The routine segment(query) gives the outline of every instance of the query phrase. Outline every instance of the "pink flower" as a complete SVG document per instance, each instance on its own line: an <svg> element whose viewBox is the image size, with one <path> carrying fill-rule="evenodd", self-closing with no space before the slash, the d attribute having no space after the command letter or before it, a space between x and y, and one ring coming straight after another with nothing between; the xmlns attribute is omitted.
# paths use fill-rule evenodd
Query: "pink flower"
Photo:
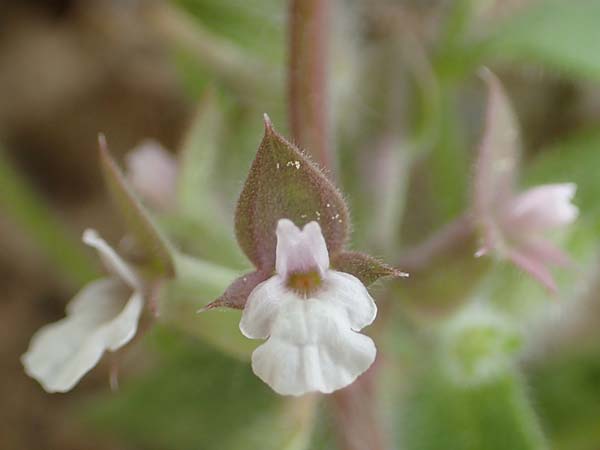
<svg viewBox="0 0 600 450"><path fill-rule="evenodd" d="M177 179L179 170L177 160L157 142L153 140L145 140L127 155L126 159L128 180L137 193L153 208L158 211L168 211L174 207L176 202Z"/></svg>
<svg viewBox="0 0 600 450"><path fill-rule="evenodd" d="M301 230L289 219L280 219L277 226L276 274L254 288L247 301L240 324L240 329L247 338L268 340L252 354L252 366L255 373L278 393L285 395L298 395L316 391L329 393L349 385L361 374L369 368L375 359L376 349L372 339L357 332L374 321L377 311L376 305L361 281L352 275L330 269L328 251L319 223L312 221Z"/></svg>
<svg viewBox="0 0 600 450"><path fill-rule="evenodd" d="M568 255L543 236L546 232L562 229L571 224L578 216L578 208L571 203L577 189L574 183L549 184L538 186L516 194L516 178L520 146L518 128L512 109L499 81L490 71L484 71L484 77L489 89L489 99L486 115L486 127L480 148L475 177L475 217L482 230L483 244L475 256L481 256L493 251L500 256L509 260L528 273L551 291L558 289L548 266L568 266L570 262Z"/></svg>

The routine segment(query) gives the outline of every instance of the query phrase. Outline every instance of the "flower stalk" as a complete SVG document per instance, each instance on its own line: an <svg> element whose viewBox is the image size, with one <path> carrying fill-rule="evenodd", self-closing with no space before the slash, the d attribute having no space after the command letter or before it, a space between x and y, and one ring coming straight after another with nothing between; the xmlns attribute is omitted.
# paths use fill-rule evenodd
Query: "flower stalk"
<svg viewBox="0 0 600 450"><path fill-rule="evenodd" d="M308 149L321 167L332 170L335 163L333 155L329 109L329 90L327 76L329 68L328 44L329 40L330 2L326 0L291 0L289 12L289 66L288 79L290 128L294 140L303 148Z"/></svg>

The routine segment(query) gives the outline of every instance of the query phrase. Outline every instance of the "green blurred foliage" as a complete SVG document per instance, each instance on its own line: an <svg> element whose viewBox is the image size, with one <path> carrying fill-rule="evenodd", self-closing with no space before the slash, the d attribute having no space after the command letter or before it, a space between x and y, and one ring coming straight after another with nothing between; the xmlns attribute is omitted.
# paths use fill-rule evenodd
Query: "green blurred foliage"
<svg viewBox="0 0 600 450"><path fill-rule="evenodd" d="M233 241L233 209L263 132L262 113L268 112L278 130L286 131L284 83L263 91L249 89L249 100L221 79L190 49L176 49L172 56L190 98L202 98L208 85L215 91L206 117L200 118L183 147L183 209L177 217L161 217L159 223L184 250L207 261L165 288L164 321L186 335L158 326L145 341L148 353L158 355L151 368L128 379L116 396L92 398L85 410L89 423L136 446L152 449L313 449L334 449L336 422L322 400L306 421L296 421L290 411L296 403L276 396L252 373L247 358L257 343L246 340L238 332L239 311L212 311L199 317L194 312L215 298L247 263ZM548 293L520 271L503 262L473 259L476 242L470 239L455 253L441 257L412 279L379 286L374 292L381 305L380 321L395 331L373 330L379 347L390 356L383 386L393 392L389 408L396 421L399 448L410 450L527 450L553 448L560 450L597 450L600 440L600 352L593 348L530 367L512 368L491 381L477 385L457 385L439 366L440 341L430 333L445 324L461 306L475 299L485 299L513 319L516 327L526 326L549 303ZM509 72L523 62L546 71L556 71L568 79L600 79L600 0L539 1L477 34L471 33L475 0L450 1L451 12L439 25L441 32L433 44L422 49L431 65L426 84L415 71L408 86L419 84L410 117L416 117L418 130L401 128L398 147L410 178L400 190L379 192L407 203L392 220L404 247L418 243L469 208L473 158L479 118L465 92L477 82L473 72L484 64ZM572 133L531 158L524 158L522 172L523 186L570 181L578 185L576 200L582 215L568 235L557 236L578 266L555 272L561 290L556 299L569 308L579 285L589 283L597 254L600 228L600 128ZM354 240L368 245L374 203L370 189L378 181L368 165L378 133L388 132L388 126L411 121L384 111L396 72L360 80L353 88L363 107L351 112L358 126L339 126L340 179L356 216ZM172 4L180 7L202 27L237 48L243 55L272 69L277 80L284 77L286 60L286 2L271 0L178 0ZM2 160L2 205L28 229L52 261L79 281L89 278L88 264L51 215ZM372 59L373 48L383 43L375 31L359 30L365 64L391 57L389 52ZM489 349L483 341L466 346L483 358ZM401 254L401 248L385 248L386 255ZM371 76L379 67L357 68ZM341 2L335 7L352 9L354 2Z"/></svg>
<svg viewBox="0 0 600 450"><path fill-rule="evenodd" d="M597 424L600 413L600 350L597 342L584 344L584 349L577 349L571 354L559 356L543 366L535 368L530 375L531 392L537 407L542 422L557 450L596 450L600 441L600 429Z"/></svg>
<svg viewBox="0 0 600 450"><path fill-rule="evenodd" d="M597 52L597 43L600 39L600 31L597 20L600 15L600 2L596 0L576 0L572 1L556 0L548 0L536 2L514 17L501 24L481 45L479 57L541 64L560 71L569 76L583 77L596 80L600 79L600 59Z"/></svg>
<svg viewBox="0 0 600 450"><path fill-rule="evenodd" d="M203 343L165 329L156 329L145 340L151 351L159 356L155 366L144 375L123 386L118 395L98 400L89 413L89 418L99 427L116 431L130 441L152 448L172 448L181 450L212 449L221 450L247 448L282 449L282 445L291 427L282 420L282 401L252 373L248 364L237 361L211 348Z"/></svg>
<svg viewBox="0 0 600 450"><path fill-rule="evenodd" d="M493 381L481 385L468 387L454 385L442 375L443 370L434 366L427 369L418 380L403 408L402 426L399 431L402 448L421 450L437 450L442 448L449 450L481 449L490 450L539 450L549 448L544 439L540 429L537 425L534 411L528 403L522 380L515 374L507 373Z"/></svg>

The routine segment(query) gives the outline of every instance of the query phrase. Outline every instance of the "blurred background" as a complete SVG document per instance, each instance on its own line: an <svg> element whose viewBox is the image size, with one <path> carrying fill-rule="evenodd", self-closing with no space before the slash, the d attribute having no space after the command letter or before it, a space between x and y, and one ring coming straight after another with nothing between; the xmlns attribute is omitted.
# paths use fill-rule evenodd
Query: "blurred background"
<svg viewBox="0 0 600 450"><path fill-rule="evenodd" d="M121 352L108 356L69 394L48 394L24 372L19 360L39 326L63 318L65 305L78 289L101 271L92 254L79 243L82 230L91 226L116 243L125 231L106 194L97 162L97 134L104 132L117 159L151 137L176 156L208 88L215 97L222 116L211 188L223 211L222 229L233 239L232 209L262 135L262 113L268 112L281 133L288 134L286 72L289 58L287 2L275 0L5 0L0 5L0 374L0 449L297 449L371 448L366 444L348 444L343 436L353 422L339 412L360 407L346 402L319 403L309 428L302 403L284 404L252 375L248 363L228 354L193 332L193 316L183 330L167 326L154 327ZM498 276L505 289L501 300L511 304L533 303L544 326L538 324L520 361L526 393L551 448L563 450L600 450L600 303L596 263L600 217L600 84L600 1L512 0L333 0L323 46L328 46L330 114L339 168L337 178L351 205L354 221L353 245L396 262L400 255L458 217L469 205L474 152L482 131L485 90L476 70L487 65L500 77L515 107L522 131L524 184L574 181L580 186L576 201L582 212L579 228L566 244L586 276L561 282L561 299L552 300L518 272ZM483 450L518 447L477 444L419 445L411 426L450 435L495 402L495 394L463 399L443 392L434 401L472 405L472 412L452 423L457 412L427 405L431 429L419 422L403 428L407 393L428 347L421 337L471 295L483 269L456 250L424 268L403 285L376 289L403 306L393 306L394 330L383 348L391 348L385 384L394 386L394 400L387 399L378 412L398 448L447 448ZM216 249L193 243L200 233L174 226L172 231L191 254L210 260L222 257ZM121 388L111 393L108 380L118 366ZM239 255L233 255L229 265L239 270L247 265Z"/></svg>

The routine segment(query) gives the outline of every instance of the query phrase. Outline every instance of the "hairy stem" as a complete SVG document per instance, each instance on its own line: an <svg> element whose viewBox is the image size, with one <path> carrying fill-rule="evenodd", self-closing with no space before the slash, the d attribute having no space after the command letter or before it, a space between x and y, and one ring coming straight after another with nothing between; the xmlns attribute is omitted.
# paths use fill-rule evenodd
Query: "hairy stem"
<svg viewBox="0 0 600 450"><path fill-rule="evenodd" d="M328 63L330 0L291 0L289 15L289 68L288 79L289 101L289 117L292 136L299 145L309 151L317 162L324 168L332 170L334 162L331 147L331 130L329 118L328 85L327 81Z"/></svg>

